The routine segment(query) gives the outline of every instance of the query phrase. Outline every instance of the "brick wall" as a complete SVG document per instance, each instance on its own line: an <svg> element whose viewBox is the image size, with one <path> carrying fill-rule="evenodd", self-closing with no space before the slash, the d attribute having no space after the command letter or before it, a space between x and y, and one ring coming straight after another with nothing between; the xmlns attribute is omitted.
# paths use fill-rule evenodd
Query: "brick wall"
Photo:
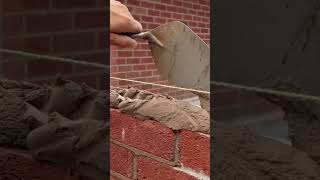
<svg viewBox="0 0 320 180"><path fill-rule="evenodd" d="M29 180L33 180L37 179L41 180L45 179L46 180L89 180L88 178L81 176L76 172L70 169L62 168L54 164L51 164L46 162L42 162L34 160L28 152L24 151L20 151L9 149L0 148L0 180L18 180L22 179Z"/></svg>
<svg viewBox="0 0 320 180"><path fill-rule="evenodd" d="M182 130L183 131L175 131L155 121L148 120L142 121L121 113L117 110L111 109L111 127L110 125L111 142L110 154L111 172L112 178L117 179L179 179L183 180L194 179L201 177L204 179L209 179L210 169L210 137L200 133Z"/></svg>
<svg viewBox="0 0 320 180"><path fill-rule="evenodd" d="M3 48L26 51L41 54L47 54L57 56L67 57L96 62L106 64L107 56L106 42L107 28L106 20L108 13L106 0L7 0L2 0L1 12L2 22L0 26L2 32L0 36L1 43ZM106 88L106 70L97 69L74 65L67 63L61 63L42 60L36 60L29 58L8 55L2 53L1 64L4 76L11 79L26 80L36 82L43 82L52 79L57 73L61 73L70 79L80 82L84 82L98 88Z"/></svg>
<svg viewBox="0 0 320 180"><path fill-rule="evenodd" d="M210 43L210 0L122 0L123 3L127 5L135 18L142 23L143 30L151 29L168 22L177 20L185 23L195 32L208 44ZM168 84L166 80L161 78L154 64L148 44L145 42L141 42L136 50L121 50L113 49L111 56L111 76L131 79L162 84ZM146 89L156 93L165 93L178 98L183 98L190 97L190 95L184 91L178 91L175 89L163 88L158 86L135 84L122 81L112 80L112 85L117 86L124 87L128 85L131 85L140 89Z"/></svg>

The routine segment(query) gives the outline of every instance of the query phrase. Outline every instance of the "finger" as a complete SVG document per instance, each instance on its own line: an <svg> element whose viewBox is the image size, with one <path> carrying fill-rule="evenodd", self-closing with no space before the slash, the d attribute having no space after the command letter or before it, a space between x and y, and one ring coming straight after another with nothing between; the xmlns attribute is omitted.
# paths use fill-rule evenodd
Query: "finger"
<svg viewBox="0 0 320 180"><path fill-rule="evenodd" d="M112 33L110 33L110 44L115 45L121 48L136 48L137 46L137 42L133 39L127 36L123 35L116 34Z"/></svg>
<svg viewBox="0 0 320 180"><path fill-rule="evenodd" d="M121 33L125 32L138 33L142 31L142 25L137 21L133 18L125 15L120 15L122 16L116 19L118 19L117 21L113 23L111 21L111 27L110 31L116 33Z"/></svg>

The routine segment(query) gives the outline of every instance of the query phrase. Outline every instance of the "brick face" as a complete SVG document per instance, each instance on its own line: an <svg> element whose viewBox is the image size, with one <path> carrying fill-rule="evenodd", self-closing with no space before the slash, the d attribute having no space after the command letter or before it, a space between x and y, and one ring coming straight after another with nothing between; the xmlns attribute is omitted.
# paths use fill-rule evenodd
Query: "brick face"
<svg viewBox="0 0 320 180"><path fill-rule="evenodd" d="M167 180L184 180L209 179L210 155L210 136L205 136L197 132L193 132L181 130L174 131L161 123L151 120L144 120L132 117L115 109L111 109L110 123L111 153L111 170L113 171L112 175L119 179L124 179L123 177L132 177L129 179L135 179L158 180L162 179Z"/></svg>
<svg viewBox="0 0 320 180"><path fill-rule="evenodd" d="M182 172L176 170L171 167L162 164L156 161L142 157L138 157L138 179L145 180L156 180L160 179L167 180L196 180L196 178Z"/></svg>
<svg viewBox="0 0 320 180"><path fill-rule="evenodd" d="M202 38L208 45L210 38L210 26L209 22L210 18L210 1L199 1L163 0L149 1L151 0L134 0L130 1L126 1L126 4L135 18L141 22L144 30L152 29L162 24L172 21L181 21L185 23ZM111 74L116 75L114 72L118 71L117 66L120 68L120 64L113 60L119 57L126 59L128 64L133 64L131 59L135 58L134 62L138 62L139 58L141 63L134 63L132 70L124 72L131 74L126 78L134 79L143 78L153 83L160 83L159 74L157 71L152 58L148 44L144 42L139 41L138 49L132 50L121 50L113 49L112 54L110 57L112 67ZM170 94L181 99L192 96L190 93L183 92L181 93L174 93L178 90L170 88L160 90L163 93ZM159 93L159 91L154 89L150 89L150 86L139 86L140 88L154 92ZM132 83L122 81L118 83L113 83L125 87L128 85L132 85ZM132 74L138 74L133 72L140 72L138 77L133 77ZM150 71L154 71L154 75L151 75ZM154 87L158 89L162 87Z"/></svg>
<svg viewBox="0 0 320 180"><path fill-rule="evenodd" d="M175 135L173 131L162 125L153 121L144 121L140 123L134 119L122 114L115 112L117 111L112 110L111 117L111 123L110 130L111 138L132 146L145 151L153 154L165 159L173 161L174 159L174 145Z"/></svg>
<svg viewBox="0 0 320 180"><path fill-rule="evenodd" d="M132 152L131 152L124 148L118 146L114 144L110 144L110 158L111 170L115 171L126 177L131 178L132 176L132 170L133 156Z"/></svg>
<svg viewBox="0 0 320 180"><path fill-rule="evenodd" d="M188 168L191 168L197 171L203 172L208 175L210 174L210 151L206 151L211 148L210 147L210 139L206 136L199 134L201 133L196 133L188 131L183 131L180 135L180 139L179 148L181 149L180 153L181 157L180 156L180 161L183 165L184 166Z"/></svg>
<svg viewBox="0 0 320 180"><path fill-rule="evenodd" d="M0 13L4 23L0 26L4 28L0 30L3 36L1 38L3 48L54 56L67 57L82 60L105 64L107 63L107 20L108 10L105 1L99 0L2 0L3 9ZM22 79L33 82L45 82L54 78L56 74L61 73L69 79L93 85L95 87L107 87L101 83L104 74L100 69L69 64L55 63L46 60L36 61L25 57L2 54L2 58L4 71L4 76L8 78L18 79ZM12 65L13 62L17 63L16 67ZM24 71L18 71L24 67Z"/></svg>

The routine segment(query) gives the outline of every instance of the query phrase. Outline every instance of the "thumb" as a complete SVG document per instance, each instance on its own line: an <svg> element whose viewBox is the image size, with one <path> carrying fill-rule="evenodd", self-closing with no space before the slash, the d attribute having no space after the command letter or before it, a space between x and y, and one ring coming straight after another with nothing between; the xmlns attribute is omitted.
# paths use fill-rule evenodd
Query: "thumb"
<svg viewBox="0 0 320 180"><path fill-rule="evenodd" d="M136 48L137 46L137 42L133 39L127 36L123 35L116 34L114 33L110 33L110 43L113 45L115 45L122 48L128 48L128 47L132 48Z"/></svg>

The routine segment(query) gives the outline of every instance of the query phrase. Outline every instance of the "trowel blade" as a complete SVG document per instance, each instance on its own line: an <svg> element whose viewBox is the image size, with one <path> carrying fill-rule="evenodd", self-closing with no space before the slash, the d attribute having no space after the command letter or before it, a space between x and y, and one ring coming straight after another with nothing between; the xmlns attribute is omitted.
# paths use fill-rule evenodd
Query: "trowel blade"
<svg viewBox="0 0 320 180"><path fill-rule="evenodd" d="M207 44L198 36L187 26L181 22L175 21L160 26L150 31L165 47L161 47L154 44L150 43L150 47L153 55L156 66L160 73L162 77L166 79L170 82L180 87L193 89L197 89L206 91L210 91L210 50Z"/></svg>

